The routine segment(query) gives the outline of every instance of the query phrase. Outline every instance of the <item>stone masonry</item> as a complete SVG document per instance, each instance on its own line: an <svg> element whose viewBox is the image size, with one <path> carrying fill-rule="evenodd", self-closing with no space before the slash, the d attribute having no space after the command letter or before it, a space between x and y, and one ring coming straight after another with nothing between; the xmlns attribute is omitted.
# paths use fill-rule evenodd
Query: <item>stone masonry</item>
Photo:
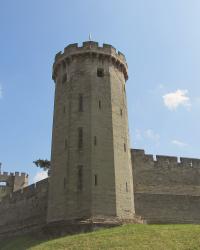
<svg viewBox="0 0 200 250"><path fill-rule="evenodd" d="M87 218L88 219L111 217L118 217L121 219L131 219L134 213L132 175L131 160L129 148L129 141L126 96L125 89L125 83L127 79L127 66L125 58L121 52L117 53L115 49L110 45L105 44L100 48L96 42L84 42L81 48L76 44L72 44L65 48L64 53L60 53L56 55L53 71L53 78L56 86L55 95L52 147L52 156L51 160L52 168L52 174L50 179L48 212L47 221L49 222L61 220L66 220Z"/></svg>
<svg viewBox="0 0 200 250"><path fill-rule="evenodd" d="M180 158L168 156L156 156L154 159L153 155L145 154L144 150L134 150L131 149L133 173L134 194L135 206L135 213L145 219L147 223L200 223L200 216L199 212L200 206L200 160L191 158Z"/></svg>
<svg viewBox="0 0 200 250"><path fill-rule="evenodd" d="M69 232L90 230L99 226L117 225L128 222L149 223L200 223L200 159L180 158L168 156L158 156L154 157L138 149L130 149L129 140L127 107L125 83L128 78L128 72L125 56L110 45L104 44L100 46L97 42L89 41L79 47L78 44L70 44L61 52L56 55L53 67L53 79L55 83L55 90L50 177L35 184L28 186L28 176L24 174L10 174L6 173L0 174L0 238L31 232Z"/></svg>
<svg viewBox="0 0 200 250"><path fill-rule="evenodd" d="M1 201L2 197L9 195L13 192L14 192L27 186L28 184L28 175L24 173L19 174L21 173L18 172L12 173L2 172L4 173L0 173L0 199Z"/></svg>

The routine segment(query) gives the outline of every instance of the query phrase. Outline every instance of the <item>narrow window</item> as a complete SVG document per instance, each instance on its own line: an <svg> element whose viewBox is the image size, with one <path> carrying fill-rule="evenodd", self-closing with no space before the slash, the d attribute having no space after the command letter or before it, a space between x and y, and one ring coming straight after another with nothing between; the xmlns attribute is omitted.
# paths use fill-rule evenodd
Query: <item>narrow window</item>
<svg viewBox="0 0 200 250"><path fill-rule="evenodd" d="M98 181L96 173L94 176L94 185L97 186L98 185Z"/></svg>
<svg viewBox="0 0 200 250"><path fill-rule="evenodd" d="M78 148L81 149L83 148L83 128L79 127L81 128L78 128Z"/></svg>
<svg viewBox="0 0 200 250"><path fill-rule="evenodd" d="M63 112L65 115L66 111L66 108L64 104L63 108Z"/></svg>
<svg viewBox="0 0 200 250"><path fill-rule="evenodd" d="M66 186L66 178L64 176L64 183L63 181L64 188L65 190Z"/></svg>
<svg viewBox="0 0 200 250"><path fill-rule="evenodd" d="M128 192L128 185L126 181L126 192Z"/></svg>
<svg viewBox="0 0 200 250"><path fill-rule="evenodd" d="M97 138L98 137L94 136L94 144L96 147L97 143Z"/></svg>
<svg viewBox="0 0 200 250"><path fill-rule="evenodd" d="M83 95L81 94L79 94L79 112L83 112Z"/></svg>
<svg viewBox="0 0 200 250"><path fill-rule="evenodd" d="M97 71L97 76L99 77L103 77L104 75L104 69L100 68L98 68Z"/></svg>
<svg viewBox="0 0 200 250"><path fill-rule="evenodd" d="M77 187L79 191L81 191L83 187L83 166L79 165L81 166L78 166L78 180Z"/></svg>
<svg viewBox="0 0 200 250"><path fill-rule="evenodd" d="M62 80L62 84L64 84L67 80L67 73L64 73Z"/></svg>
<svg viewBox="0 0 200 250"><path fill-rule="evenodd" d="M99 109L101 109L101 100L99 100Z"/></svg>
<svg viewBox="0 0 200 250"><path fill-rule="evenodd" d="M65 147L65 151L67 148L67 139L65 139L65 146L64 144Z"/></svg>
<svg viewBox="0 0 200 250"><path fill-rule="evenodd" d="M120 110L120 114L122 117L123 113L122 109L120 109Z"/></svg>
<svg viewBox="0 0 200 250"><path fill-rule="evenodd" d="M124 152L126 152L126 144L124 142Z"/></svg>

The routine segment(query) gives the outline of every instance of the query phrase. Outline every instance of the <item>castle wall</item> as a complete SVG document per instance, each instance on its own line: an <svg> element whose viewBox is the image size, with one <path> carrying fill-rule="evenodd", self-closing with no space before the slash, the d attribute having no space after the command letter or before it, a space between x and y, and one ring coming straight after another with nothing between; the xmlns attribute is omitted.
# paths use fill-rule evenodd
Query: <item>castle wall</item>
<svg viewBox="0 0 200 250"><path fill-rule="evenodd" d="M147 223L196 223L200 224L200 213L199 215L200 207L200 196L185 195L163 194L136 193L134 194L135 204L135 210L137 215L139 215L147 221Z"/></svg>
<svg viewBox="0 0 200 250"><path fill-rule="evenodd" d="M198 211L200 204L200 160L189 158L181 158L166 156L156 156L155 161L153 155L146 155L143 150L131 150L132 159L135 207L135 213L141 216L151 222L175 222L179 223L184 222L191 222L195 223L200 222L200 215Z"/></svg>
<svg viewBox="0 0 200 250"><path fill-rule="evenodd" d="M46 222L47 205L48 183L48 178L37 183L24 188L24 189L15 192L8 196L4 197L0 203L0 237L6 235L6 237L19 233L32 231L37 228L44 226Z"/></svg>

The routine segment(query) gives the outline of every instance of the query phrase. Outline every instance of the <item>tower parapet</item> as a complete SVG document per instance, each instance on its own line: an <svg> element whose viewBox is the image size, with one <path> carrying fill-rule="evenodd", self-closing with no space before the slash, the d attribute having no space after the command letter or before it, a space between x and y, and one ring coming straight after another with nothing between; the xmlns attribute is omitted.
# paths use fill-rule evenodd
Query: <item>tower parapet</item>
<svg viewBox="0 0 200 250"><path fill-rule="evenodd" d="M63 65L64 64L69 64L71 60L72 60L76 57L79 57L87 55L93 57L97 57L100 59L108 59L112 61L115 66L116 67L121 71L123 72L125 80L129 79L128 78L128 68L126 60L124 54L119 51L117 53L117 50L111 45L107 44L103 44L101 48L98 43L99 42L87 41L87 42L83 42L83 46L79 47L77 43L71 44L66 47L65 48L63 54L61 51L57 53L55 57L55 61L53 67L53 71L52 78L55 80L58 74L57 73L59 69L59 67Z"/></svg>

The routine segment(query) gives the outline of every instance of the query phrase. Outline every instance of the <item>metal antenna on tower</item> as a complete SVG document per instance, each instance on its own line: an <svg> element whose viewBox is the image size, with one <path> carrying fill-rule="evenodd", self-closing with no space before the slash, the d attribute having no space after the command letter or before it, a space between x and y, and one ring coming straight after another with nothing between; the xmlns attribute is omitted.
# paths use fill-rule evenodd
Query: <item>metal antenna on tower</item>
<svg viewBox="0 0 200 250"><path fill-rule="evenodd" d="M90 32L89 34L89 41L93 40L92 39L92 36Z"/></svg>

